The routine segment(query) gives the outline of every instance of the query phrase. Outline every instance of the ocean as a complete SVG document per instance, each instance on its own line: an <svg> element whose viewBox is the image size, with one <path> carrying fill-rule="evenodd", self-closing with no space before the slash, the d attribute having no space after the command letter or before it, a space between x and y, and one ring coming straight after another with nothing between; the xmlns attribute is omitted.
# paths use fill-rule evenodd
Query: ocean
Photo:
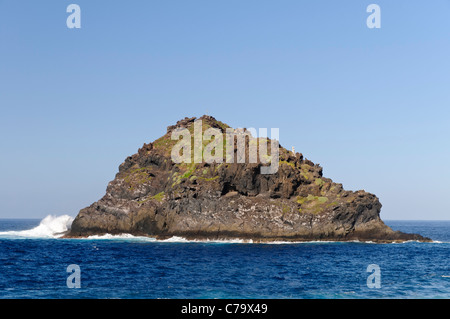
<svg viewBox="0 0 450 319"><path fill-rule="evenodd" d="M20 219L0 219L0 298L67 299L103 298L139 299L143 298L196 299L208 298L233 299L304 299L441 298L450 298L450 221L385 221L394 230L416 233L432 238L432 243L409 242L390 244L382 244L358 242L318 242L258 244L239 241L217 242L198 242L175 238L159 242L151 238L126 235L118 236L105 235L82 239L61 239L59 234L71 226L71 216L49 216L42 220Z"/></svg>

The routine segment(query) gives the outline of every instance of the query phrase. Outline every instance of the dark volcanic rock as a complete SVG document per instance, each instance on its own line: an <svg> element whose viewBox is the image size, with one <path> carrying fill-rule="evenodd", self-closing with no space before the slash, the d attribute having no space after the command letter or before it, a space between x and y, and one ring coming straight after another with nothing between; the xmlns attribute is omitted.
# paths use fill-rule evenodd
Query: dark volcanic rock
<svg viewBox="0 0 450 319"><path fill-rule="evenodd" d="M237 238L261 241L357 240L383 242L413 240L430 241L420 235L397 232L385 225L380 218L381 203L375 195L362 191L353 192L344 190L342 185L322 176L322 168L308 160L298 153L294 154L279 146L279 168L276 174L266 175L260 174L261 162L251 164L225 163L176 164L171 159L171 148L177 141L171 140L171 133L178 128L185 128L191 131L196 118L186 118L167 128L167 133L152 143L145 145L121 164L114 180L109 183L104 197L90 206L81 210L72 225L70 233L65 237L76 237L108 233L113 234L126 233L162 238L180 236L192 239L216 239ZM202 116L203 130L210 127L217 128L225 133L227 125L209 116Z"/></svg>

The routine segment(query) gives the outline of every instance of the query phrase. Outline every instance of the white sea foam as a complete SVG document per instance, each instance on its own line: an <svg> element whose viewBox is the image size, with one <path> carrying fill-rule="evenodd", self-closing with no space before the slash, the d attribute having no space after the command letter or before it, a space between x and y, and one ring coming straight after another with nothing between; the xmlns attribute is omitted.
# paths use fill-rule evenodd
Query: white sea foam
<svg viewBox="0 0 450 319"><path fill-rule="evenodd" d="M183 243L252 243L254 242L250 239L251 240L237 239L226 239L228 240L222 239L214 239L196 240L198 239L190 240L183 237L175 236L172 237L164 240L158 240L161 242Z"/></svg>
<svg viewBox="0 0 450 319"><path fill-rule="evenodd" d="M335 241L319 241L321 240L313 241L269 241L265 242L255 241L251 239L238 239L240 238L232 239L187 239L183 237L174 236L164 240L157 240L158 242L177 243L215 243L248 244L256 244L273 245L296 244L318 244L335 243L339 243Z"/></svg>
<svg viewBox="0 0 450 319"><path fill-rule="evenodd" d="M33 228L28 230L12 231L8 231L0 232L0 236L12 237L25 238L58 238L62 236L69 230L71 226L74 218L68 215L56 216L52 215L48 215L41 221L39 225Z"/></svg>
<svg viewBox="0 0 450 319"><path fill-rule="evenodd" d="M153 237L140 236L136 236L131 234L126 233L120 234L111 234L107 233L102 235L92 235L87 237L81 238L76 238L76 240L113 240L136 241L148 242L171 243L253 243L253 240L235 239L227 239L229 240L221 239L214 240L212 239L201 239L203 240L195 239L188 239L183 237L175 236L165 239L157 239Z"/></svg>
<svg viewBox="0 0 450 319"><path fill-rule="evenodd" d="M143 241L147 241L145 242L152 241L156 241L156 239L151 237L139 236L135 236L131 234L126 233L120 234L112 234L106 233L108 234L98 235L92 235L85 238L81 238L79 239L98 240L124 240Z"/></svg>

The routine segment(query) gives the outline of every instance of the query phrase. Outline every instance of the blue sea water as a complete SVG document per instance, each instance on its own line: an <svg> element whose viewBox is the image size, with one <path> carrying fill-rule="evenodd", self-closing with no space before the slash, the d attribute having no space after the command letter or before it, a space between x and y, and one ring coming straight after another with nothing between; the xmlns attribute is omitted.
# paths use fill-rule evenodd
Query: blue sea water
<svg viewBox="0 0 450 319"><path fill-rule="evenodd" d="M382 244L351 242L318 242L287 244L274 244L198 242L188 242L178 239L162 242L146 238L126 236L118 237L108 236L85 239L67 239L55 238L41 220L14 220L0 219L0 298L276 298L450 298L450 221L386 221L395 230L418 233L433 239L433 243L408 242L399 244ZM80 266L80 288L67 288L67 278L72 274L66 270L71 263ZM380 288L368 288L367 279L371 273L366 271L369 264L378 264L380 271ZM53 225L62 220L52 219Z"/></svg>

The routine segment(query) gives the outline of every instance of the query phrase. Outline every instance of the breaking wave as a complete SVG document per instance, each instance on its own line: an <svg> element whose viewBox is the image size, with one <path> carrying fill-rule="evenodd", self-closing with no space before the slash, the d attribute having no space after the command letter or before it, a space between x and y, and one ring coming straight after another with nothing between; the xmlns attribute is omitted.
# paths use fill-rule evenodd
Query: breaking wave
<svg viewBox="0 0 450 319"><path fill-rule="evenodd" d="M68 215L56 216L52 215L48 215L42 220L39 225L31 229L25 230L18 230L4 231L0 232L0 237L27 238L58 238L64 235L70 228L74 219L74 218Z"/></svg>

